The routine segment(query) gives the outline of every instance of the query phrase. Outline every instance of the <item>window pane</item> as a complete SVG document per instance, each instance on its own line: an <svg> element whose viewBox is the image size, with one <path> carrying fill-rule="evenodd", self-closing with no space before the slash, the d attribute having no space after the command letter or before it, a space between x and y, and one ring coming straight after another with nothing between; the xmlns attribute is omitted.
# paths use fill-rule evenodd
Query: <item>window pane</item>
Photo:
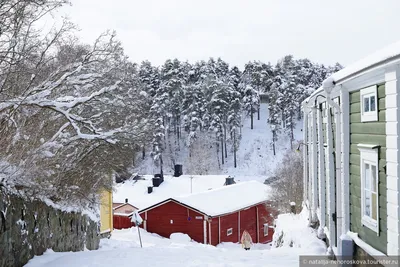
<svg viewBox="0 0 400 267"><path fill-rule="evenodd" d="M371 200L370 191L364 190L365 194L365 215L367 216L371 216Z"/></svg>
<svg viewBox="0 0 400 267"><path fill-rule="evenodd" d="M375 102L375 96L371 96L370 99L370 111L375 111L375 104L376 100Z"/></svg>
<svg viewBox="0 0 400 267"><path fill-rule="evenodd" d="M375 220L377 219L377 194L373 193L371 194L372 200L372 204L371 202L372 206L371 213L371 218Z"/></svg>
<svg viewBox="0 0 400 267"><path fill-rule="evenodd" d="M373 192L377 192L377 180L376 173L377 169L375 165L371 165L371 173L372 190Z"/></svg>
<svg viewBox="0 0 400 267"><path fill-rule="evenodd" d="M370 190L371 186L370 188L370 176L371 178L370 171L370 166L369 164L365 164L365 171L364 178L365 180L364 189L366 189Z"/></svg>
<svg viewBox="0 0 400 267"><path fill-rule="evenodd" d="M364 97L364 112L369 112L370 111L369 104L369 97Z"/></svg>

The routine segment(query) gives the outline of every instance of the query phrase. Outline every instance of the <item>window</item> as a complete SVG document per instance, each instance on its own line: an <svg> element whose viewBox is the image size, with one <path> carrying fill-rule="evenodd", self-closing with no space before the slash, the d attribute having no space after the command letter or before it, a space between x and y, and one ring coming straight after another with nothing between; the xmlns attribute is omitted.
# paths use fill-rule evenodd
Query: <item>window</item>
<svg viewBox="0 0 400 267"><path fill-rule="evenodd" d="M233 231L233 230L234 229L230 228L228 229L227 230L227 236L232 235Z"/></svg>
<svg viewBox="0 0 400 267"><path fill-rule="evenodd" d="M361 114L361 122L377 121L378 119L377 92L377 87L376 85L360 90Z"/></svg>
<svg viewBox="0 0 400 267"><path fill-rule="evenodd" d="M264 236L268 236L269 225L267 223L263 225L264 227L263 231L264 229Z"/></svg>
<svg viewBox="0 0 400 267"><path fill-rule="evenodd" d="M360 151L360 161L361 195L361 220L363 225L369 228L379 234L379 205L378 201L379 197L378 190L379 179L378 152L378 146L366 145L359 144L358 146Z"/></svg>

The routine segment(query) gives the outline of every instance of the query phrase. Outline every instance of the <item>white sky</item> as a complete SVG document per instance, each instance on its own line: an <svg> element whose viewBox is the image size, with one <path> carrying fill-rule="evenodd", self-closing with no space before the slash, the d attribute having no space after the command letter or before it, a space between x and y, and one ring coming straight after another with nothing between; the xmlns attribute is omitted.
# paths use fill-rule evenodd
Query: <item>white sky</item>
<svg viewBox="0 0 400 267"><path fill-rule="evenodd" d="M308 58L319 63L330 64L337 62L346 65L400 39L400 0L337 0L331 1L317 0L148 0L72 0L72 7L63 8L58 14L67 16L82 29L79 34L84 42L92 42L99 34L107 29L115 29L119 38L123 43L126 52L132 61L137 62L147 59L153 63L159 65L169 58L193 61L219 56L231 64L241 67L250 60L259 60L275 64L278 59L288 54L292 54L297 58Z"/></svg>

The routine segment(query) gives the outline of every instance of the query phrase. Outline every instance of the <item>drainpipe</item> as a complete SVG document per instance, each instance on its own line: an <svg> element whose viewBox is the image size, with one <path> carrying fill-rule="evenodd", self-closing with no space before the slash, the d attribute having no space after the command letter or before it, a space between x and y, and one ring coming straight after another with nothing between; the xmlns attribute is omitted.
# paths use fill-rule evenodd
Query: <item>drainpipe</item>
<svg viewBox="0 0 400 267"><path fill-rule="evenodd" d="M307 186L308 174L308 146L306 145L303 149L303 161L304 165L303 168L303 199L306 206L308 207L308 201L307 194L308 190ZM303 140L304 144L309 144L308 143L308 112L306 103L304 103L303 106Z"/></svg>
<svg viewBox="0 0 400 267"><path fill-rule="evenodd" d="M312 200L311 198L312 204L312 210L311 223L313 224L317 222L318 220L317 212L318 204L318 193L317 195L318 187L318 168L317 145L317 127L316 108L312 108L311 111L311 134L312 138L311 145L311 165L312 167L310 175L311 175L311 182Z"/></svg>
<svg viewBox="0 0 400 267"><path fill-rule="evenodd" d="M340 107L340 105L332 101L330 94L335 85L335 84L332 78L328 78L323 83L323 87L327 95L328 111L330 106L334 107L336 118L336 140L334 156L335 154L336 190L336 197L337 195L336 204L336 238L338 250L338 254L341 256L350 256L353 252L351 248L352 244L351 240L346 236L348 219L346 218L347 210L347 202L346 198L348 189L348 175L344 172L348 169L345 167L347 163L343 161L348 159L348 138L346 135L349 131L342 122L342 118L348 124L347 114L343 114L343 110L348 113L348 101L349 103L348 95L344 95L341 91L341 100L343 105L345 105L344 110ZM331 194L331 202L333 198Z"/></svg>

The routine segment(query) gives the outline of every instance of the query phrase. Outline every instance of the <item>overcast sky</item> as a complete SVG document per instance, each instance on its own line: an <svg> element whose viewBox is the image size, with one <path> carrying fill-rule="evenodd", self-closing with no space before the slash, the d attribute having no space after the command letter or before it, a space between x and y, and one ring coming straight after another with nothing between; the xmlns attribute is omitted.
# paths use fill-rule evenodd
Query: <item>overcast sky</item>
<svg viewBox="0 0 400 267"><path fill-rule="evenodd" d="M79 35L86 42L92 42L102 32L107 29L115 29L119 38L123 43L126 52L132 61L137 62L147 59L160 66L167 58L177 58L191 62L211 57L221 57L231 64L241 67L250 60L257 60L274 63L284 55L292 54L297 58L309 58L314 61L326 64L332 64L336 62L347 65L387 45L400 39L400 0L337 0L333 1L315 0L145 0L72 0L72 6L62 9L59 14L66 15L81 28Z"/></svg>

